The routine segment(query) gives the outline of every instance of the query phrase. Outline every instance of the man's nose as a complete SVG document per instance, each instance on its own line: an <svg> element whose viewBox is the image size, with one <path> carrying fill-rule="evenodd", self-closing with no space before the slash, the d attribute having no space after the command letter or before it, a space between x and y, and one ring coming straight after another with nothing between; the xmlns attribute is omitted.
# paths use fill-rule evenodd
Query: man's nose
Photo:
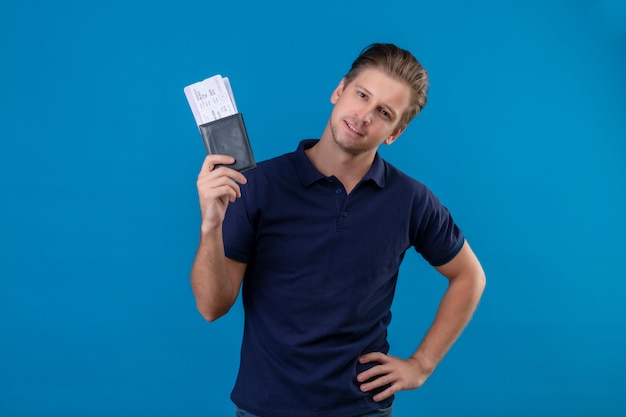
<svg viewBox="0 0 626 417"><path fill-rule="evenodd" d="M361 109L360 110L357 115L362 122L367 125L371 124L374 109L368 106L366 106Z"/></svg>

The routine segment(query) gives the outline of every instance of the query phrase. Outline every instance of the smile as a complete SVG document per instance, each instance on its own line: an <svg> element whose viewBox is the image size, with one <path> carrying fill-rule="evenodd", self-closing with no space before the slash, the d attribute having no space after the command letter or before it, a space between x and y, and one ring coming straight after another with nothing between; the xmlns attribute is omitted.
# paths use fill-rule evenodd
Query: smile
<svg viewBox="0 0 626 417"><path fill-rule="evenodd" d="M358 135L361 136L365 136L351 124L349 122L345 121L346 126L352 131Z"/></svg>

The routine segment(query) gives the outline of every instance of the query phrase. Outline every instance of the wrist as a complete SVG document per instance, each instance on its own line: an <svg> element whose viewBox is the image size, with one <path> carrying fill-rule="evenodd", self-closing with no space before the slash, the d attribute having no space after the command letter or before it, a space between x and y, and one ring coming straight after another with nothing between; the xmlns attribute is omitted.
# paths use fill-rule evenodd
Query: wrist
<svg viewBox="0 0 626 417"><path fill-rule="evenodd" d="M437 365L437 361L425 352L418 350L412 355L410 359L416 362L417 366L425 373L429 375L432 373Z"/></svg>
<svg viewBox="0 0 626 417"><path fill-rule="evenodd" d="M212 240L217 238L221 238L222 234L221 235L222 229L222 224L218 222L214 222L203 220L201 224L200 231L200 237L201 241Z"/></svg>

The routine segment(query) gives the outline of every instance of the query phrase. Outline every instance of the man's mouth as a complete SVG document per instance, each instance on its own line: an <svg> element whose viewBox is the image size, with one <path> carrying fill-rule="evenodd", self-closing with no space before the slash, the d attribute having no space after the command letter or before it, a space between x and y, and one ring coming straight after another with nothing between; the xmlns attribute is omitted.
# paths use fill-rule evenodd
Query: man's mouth
<svg viewBox="0 0 626 417"><path fill-rule="evenodd" d="M348 121L345 121L346 126L352 131L358 135L360 136L364 136L359 129L356 128L353 124Z"/></svg>

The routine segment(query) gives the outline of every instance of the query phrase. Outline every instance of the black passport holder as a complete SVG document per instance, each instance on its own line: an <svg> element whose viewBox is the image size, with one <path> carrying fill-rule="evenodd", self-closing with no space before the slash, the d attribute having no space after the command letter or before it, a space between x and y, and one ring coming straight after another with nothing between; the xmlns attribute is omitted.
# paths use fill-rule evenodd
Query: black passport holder
<svg viewBox="0 0 626 417"><path fill-rule="evenodd" d="M231 165L224 165L241 172L246 171L256 167L256 166L244 121L242 113L238 113L207 123L198 126L206 149L207 154L219 154L231 156L235 158L235 163Z"/></svg>

